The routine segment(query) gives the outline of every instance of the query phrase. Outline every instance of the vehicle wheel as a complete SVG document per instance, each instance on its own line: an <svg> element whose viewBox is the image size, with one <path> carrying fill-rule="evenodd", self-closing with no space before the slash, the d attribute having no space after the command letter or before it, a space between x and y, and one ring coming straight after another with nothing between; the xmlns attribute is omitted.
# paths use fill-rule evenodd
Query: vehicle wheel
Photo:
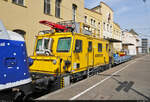
<svg viewBox="0 0 150 102"><path fill-rule="evenodd" d="M14 97L13 100L15 102L23 102L23 98L24 96L23 92L16 92Z"/></svg>
<svg viewBox="0 0 150 102"><path fill-rule="evenodd" d="M24 96L23 98L23 102L35 102L34 99L30 96L32 95L27 95L29 96Z"/></svg>

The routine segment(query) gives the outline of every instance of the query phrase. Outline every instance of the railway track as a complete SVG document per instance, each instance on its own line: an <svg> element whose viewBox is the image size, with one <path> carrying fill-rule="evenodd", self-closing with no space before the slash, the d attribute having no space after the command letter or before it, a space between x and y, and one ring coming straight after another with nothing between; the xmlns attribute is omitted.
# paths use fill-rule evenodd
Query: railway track
<svg viewBox="0 0 150 102"><path fill-rule="evenodd" d="M36 92L36 93L32 94L32 97L34 100L40 97L50 93L54 92L54 91L45 90L46 91ZM141 57L141 56L145 56L145 55L137 55L137 56L134 56L132 57L132 60ZM78 82L87 78L84 78L77 81L76 82L72 82L71 85L75 84L76 82ZM101 70L101 72L99 72L100 73L109 69ZM92 77L94 74L88 77ZM114 68L115 66L111 68ZM98 73L95 73L95 74L98 74ZM56 90L55 91L56 91Z"/></svg>

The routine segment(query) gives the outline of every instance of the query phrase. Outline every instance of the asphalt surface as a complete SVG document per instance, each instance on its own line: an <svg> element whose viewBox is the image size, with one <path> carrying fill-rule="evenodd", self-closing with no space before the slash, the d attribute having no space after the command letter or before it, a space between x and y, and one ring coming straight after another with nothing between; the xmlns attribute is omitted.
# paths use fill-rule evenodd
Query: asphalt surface
<svg viewBox="0 0 150 102"><path fill-rule="evenodd" d="M36 99L37 100L150 100L150 55L146 55L127 62L117 66L105 71L81 81L74 84L70 86L48 94Z"/></svg>

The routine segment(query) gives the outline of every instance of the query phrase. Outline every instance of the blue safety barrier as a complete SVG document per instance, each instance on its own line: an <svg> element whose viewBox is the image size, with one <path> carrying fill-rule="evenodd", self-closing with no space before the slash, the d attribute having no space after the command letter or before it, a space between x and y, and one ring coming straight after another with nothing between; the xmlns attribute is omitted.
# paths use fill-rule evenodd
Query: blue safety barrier
<svg viewBox="0 0 150 102"><path fill-rule="evenodd" d="M114 63L115 65L120 64L124 62L128 61L133 57L129 55L123 56L118 56L118 54L114 54L113 57L114 55Z"/></svg>

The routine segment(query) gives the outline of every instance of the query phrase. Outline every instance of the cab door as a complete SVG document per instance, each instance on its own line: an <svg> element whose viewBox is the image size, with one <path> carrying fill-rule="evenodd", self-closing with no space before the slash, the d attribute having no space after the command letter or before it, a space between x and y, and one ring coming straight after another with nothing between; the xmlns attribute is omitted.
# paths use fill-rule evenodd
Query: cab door
<svg viewBox="0 0 150 102"><path fill-rule="evenodd" d="M87 67L87 39L85 37L79 36L76 35L75 37L75 41L73 53L72 57L73 71L74 72L78 72L85 71Z"/></svg>
<svg viewBox="0 0 150 102"><path fill-rule="evenodd" d="M88 68L93 67L94 63L94 55L93 48L93 44L92 40L88 40L88 44L87 55L87 64Z"/></svg>
<svg viewBox="0 0 150 102"><path fill-rule="evenodd" d="M96 40L94 42L94 66L100 66L105 64L105 60L104 49L104 45L102 41Z"/></svg>
<svg viewBox="0 0 150 102"><path fill-rule="evenodd" d="M109 64L109 44L107 43L104 45L106 46L105 49L105 54L106 60L106 64Z"/></svg>

